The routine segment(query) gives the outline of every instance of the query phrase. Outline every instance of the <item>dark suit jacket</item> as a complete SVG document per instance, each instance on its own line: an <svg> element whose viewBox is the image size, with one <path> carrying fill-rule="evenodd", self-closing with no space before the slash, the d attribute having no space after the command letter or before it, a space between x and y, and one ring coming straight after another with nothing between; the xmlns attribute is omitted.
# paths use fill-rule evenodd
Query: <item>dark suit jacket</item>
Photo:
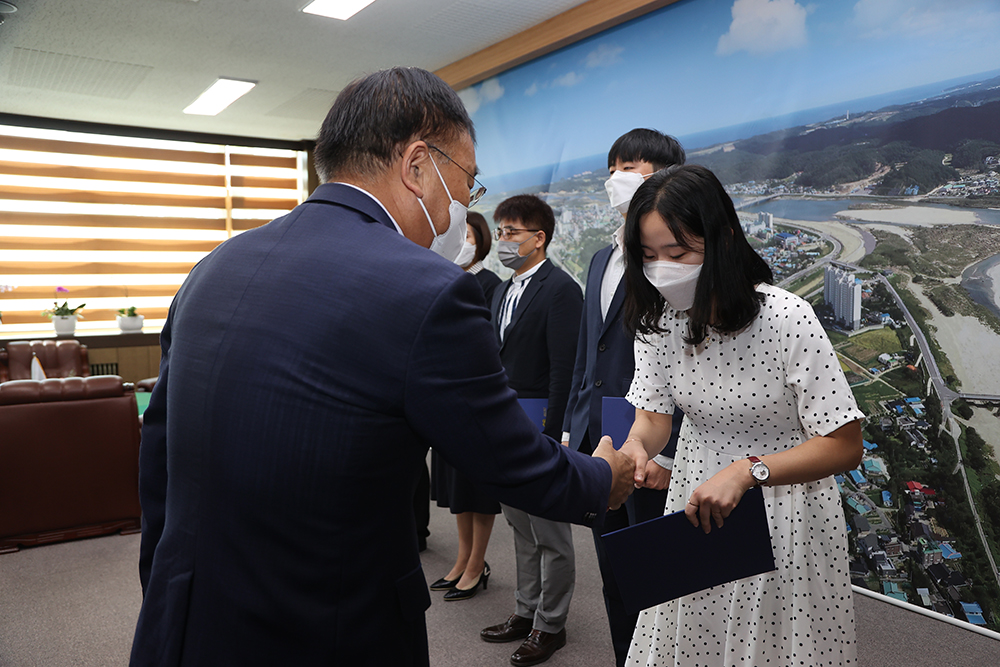
<svg viewBox="0 0 1000 667"><path fill-rule="evenodd" d="M602 432L602 409L603 397L624 397L628 392L634 373L634 342L624 326L622 309L625 295L624 277L620 280L610 305L606 319L601 316L601 286L605 270L612 254L612 246L608 245L595 253L588 270L586 293L571 390L562 429L570 433L570 449L579 450L584 437L589 433L590 447L596 447ZM683 413L678 409L674 414L673 436L661 453L672 458L675 454L677 435Z"/></svg>
<svg viewBox="0 0 1000 667"><path fill-rule="evenodd" d="M227 241L195 267L174 300L163 332L161 372L145 416L140 458L140 493L144 518L139 570L144 596L132 651L132 665L426 665L428 661L424 613L430 601L418 554L411 498L429 444L499 500L554 520L587 523L602 520L612 477L607 463L571 452L539 434L509 390L479 284L458 267L399 235L376 201L346 185L325 184L290 214Z"/></svg>
<svg viewBox="0 0 1000 667"><path fill-rule="evenodd" d="M493 272L484 268L474 276L479 283L483 291L485 302L489 306L492 302L493 294L497 286L501 284L501 279Z"/></svg>
<svg viewBox="0 0 1000 667"><path fill-rule="evenodd" d="M572 378L583 299L580 287L567 273L547 259L530 279L517 304L500 348L501 360L509 378L510 387L516 391L519 398L548 398L548 403L544 433L559 441ZM498 341L500 340L499 315L505 295L513 280L509 279L495 289L492 306L492 322Z"/></svg>

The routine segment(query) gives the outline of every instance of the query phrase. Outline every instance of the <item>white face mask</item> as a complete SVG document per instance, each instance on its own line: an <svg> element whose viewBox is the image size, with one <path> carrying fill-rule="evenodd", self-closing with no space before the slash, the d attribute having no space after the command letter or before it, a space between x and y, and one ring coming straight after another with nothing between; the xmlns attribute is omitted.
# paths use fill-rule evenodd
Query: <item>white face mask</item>
<svg viewBox="0 0 1000 667"><path fill-rule="evenodd" d="M434 237L430 249L448 261L453 261L458 257L467 236L467 226L466 219L468 211L467 207L451 197L450 192L432 156L431 160L448 196L451 201L449 207L450 222L445 232L439 235L422 200L418 198L419 203L423 210L432 230Z"/></svg>
<svg viewBox="0 0 1000 667"><path fill-rule="evenodd" d="M647 279L661 294L665 299L670 307L680 311L686 311L693 306L698 279L703 264L684 264L668 261L656 261L643 264L643 270Z"/></svg>
<svg viewBox="0 0 1000 667"><path fill-rule="evenodd" d="M476 246L466 241L465 241L463 246L459 252L458 256L455 258L454 263L464 268L471 264L476 255Z"/></svg>
<svg viewBox="0 0 1000 667"><path fill-rule="evenodd" d="M624 216L626 215L631 201L635 193L648 176L635 172L616 170L604 184L612 207L616 209Z"/></svg>

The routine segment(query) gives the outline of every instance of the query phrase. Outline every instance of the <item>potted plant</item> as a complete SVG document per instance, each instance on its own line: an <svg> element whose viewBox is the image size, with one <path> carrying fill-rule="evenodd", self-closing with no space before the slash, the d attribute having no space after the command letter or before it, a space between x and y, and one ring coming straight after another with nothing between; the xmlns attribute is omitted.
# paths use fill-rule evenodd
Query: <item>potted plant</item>
<svg viewBox="0 0 1000 667"><path fill-rule="evenodd" d="M143 324L144 316L136 312L136 306L119 309L116 319L118 326L122 333L133 333L141 331Z"/></svg>
<svg viewBox="0 0 1000 667"><path fill-rule="evenodd" d="M70 336L74 333L77 320L84 318L79 312L85 305L84 303L70 309L66 300L61 306L55 300L52 308L42 311L42 314L49 317L52 321L57 336ZM56 294L63 293L68 293L69 290L61 286L56 288Z"/></svg>

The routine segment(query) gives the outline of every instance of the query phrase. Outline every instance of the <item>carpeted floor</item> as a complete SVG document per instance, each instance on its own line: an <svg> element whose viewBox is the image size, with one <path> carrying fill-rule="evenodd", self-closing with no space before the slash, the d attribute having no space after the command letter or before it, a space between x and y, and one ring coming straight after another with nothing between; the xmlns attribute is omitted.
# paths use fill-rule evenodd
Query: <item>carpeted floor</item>
<svg viewBox="0 0 1000 667"><path fill-rule="evenodd" d="M139 535L104 537L28 549L0 556L0 667L114 667L127 665L132 633L141 601L136 568ZM1000 642L860 595L855 596L860 666L877 667L894 665L948 667L985 667L1000 664ZM433 603L427 614L431 664L436 667L505 666L518 644L488 644L477 638L480 628L503 621L513 610L514 561L511 531L501 515L497 520L487 557L493 571L489 589L466 601L444 603L441 593L432 593ZM608 667L614 664L591 536L585 528L573 527L577 554L577 583L567 628L568 644L546 664L555 667ZM433 507L431 515L431 533L428 550L421 555L429 582L448 572L458 544L454 519L447 511Z"/></svg>

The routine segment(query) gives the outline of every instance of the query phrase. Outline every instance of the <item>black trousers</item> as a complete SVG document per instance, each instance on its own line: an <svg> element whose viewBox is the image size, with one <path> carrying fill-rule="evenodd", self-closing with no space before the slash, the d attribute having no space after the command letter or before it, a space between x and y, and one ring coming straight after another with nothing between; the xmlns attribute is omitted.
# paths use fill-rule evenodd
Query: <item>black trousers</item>
<svg viewBox="0 0 1000 667"><path fill-rule="evenodd" d="M636 489L623 506L617 510L609 510L606 514L603 524L592 528L599 566L603 583L603 595L607 612L617 667L624 667L639 613L630 614L626 612L619 589L608 561L601 535L662 516L665 508L667 490ZM580 448L582 452L592 451L588 432L584 437Z"/></svg>
<svg viewBox="0 0 1000 667"><path fill-rule="evenodd" d="M421 552L426 549L430 518L430 474L425 460L420 463L421 470L414 496L413 510L418 539L418 547Z"/></svg>

